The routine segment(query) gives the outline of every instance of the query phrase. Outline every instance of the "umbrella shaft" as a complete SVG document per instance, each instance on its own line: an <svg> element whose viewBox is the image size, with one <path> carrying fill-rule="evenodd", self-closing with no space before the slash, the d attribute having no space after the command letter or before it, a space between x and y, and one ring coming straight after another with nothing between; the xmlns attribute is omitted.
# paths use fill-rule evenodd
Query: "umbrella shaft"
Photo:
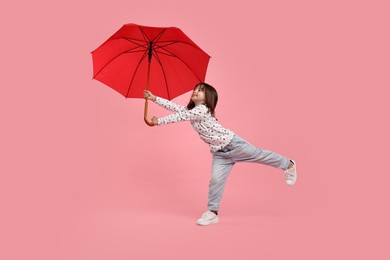
<svg viewBox="0 0 390 260"><path fill-rule="evenodd" d="M149 88L150 71L150 66L152 55L152 48L153 42L151 42L149 43L148 56L148 65L147 80L146 90L150 89Z"/></svg>
<svg viewBox="0 0 390 260"><path fill-rule="evenodd" d="M148 64L147 81L146 90L150 89L149 88L150 76L150 66L152 55L152 46L153 42L150 42L148 53ZM149 99L145 98L144 116L144 120L147 125L152 126L153 126L153 123L149 120L148 119L148 115L147 117L148 111L148 100Z"/></svg>
<svg viewBox="0 0 390 260"><path fill-rule="evenodd" d="M148 55L148 61L150 62L151 61L153 48L152 49L153 43L154 42L149 42Z"/></svg>

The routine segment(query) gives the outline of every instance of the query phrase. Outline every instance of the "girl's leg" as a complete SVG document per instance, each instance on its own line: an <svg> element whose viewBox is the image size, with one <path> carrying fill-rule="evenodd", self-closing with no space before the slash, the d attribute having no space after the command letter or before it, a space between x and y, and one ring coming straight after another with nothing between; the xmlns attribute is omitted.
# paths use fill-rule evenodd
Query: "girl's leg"
<svg viewBox="0 0 390 260"><path fill-rule="evenodd" d="M234 162L253 162L262 164L285 170L287 169L290 163L290 160L274 152L255 147L240 137L236 136L233 140L234 144L234 149L230 152L230 156Z"/></svg>
<svg viewBox="0 0 390 260"><path fill-rule="evenodd" d="M217 152L213 154L212 167L212 173L209 185L208 205L208 209L212 211L218 211L219 209L220 203L226 182L229 174L231 170L234 165L234 162L228 158L221 152Z"/></svg>

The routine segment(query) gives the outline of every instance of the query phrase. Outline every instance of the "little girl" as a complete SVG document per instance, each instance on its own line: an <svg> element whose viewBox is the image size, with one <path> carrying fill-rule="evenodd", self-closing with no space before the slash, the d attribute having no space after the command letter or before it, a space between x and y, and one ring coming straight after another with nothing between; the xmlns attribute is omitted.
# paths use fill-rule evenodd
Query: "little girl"
<svg viewBox="0 0 390 260"><path fill-rule="evenodd" d="M187 107L181 106L163 98L155 96L149 91L144 90L144 97L169 110L177 112L168 116L161 118L152 117L152 122L155 126L189 120L194 128L198 133L201 139L210 146L212 155L212 172L211 179L209 183L208 205L208 209L197 221L197 225L207 225L219 222L218 213L220 203L228 175L236 162L254 162L279 168L284 170L287 185L294 185L297 179L296 166L295 162L271 151L264 150L253 146L230 130L221 126L215 117L215 109L218 99L217 91L211 86L202 82L196 85L194 89L189 103Z"/></svg>

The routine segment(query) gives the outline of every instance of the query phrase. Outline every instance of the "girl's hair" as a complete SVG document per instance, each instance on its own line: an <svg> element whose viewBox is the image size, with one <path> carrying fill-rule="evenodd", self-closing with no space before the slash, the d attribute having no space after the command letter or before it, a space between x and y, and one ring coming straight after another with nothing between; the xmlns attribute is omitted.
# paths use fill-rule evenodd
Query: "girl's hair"
<svg viewBox="0 0 390 260"><path fill-rule="evenodd" d="M200 82L194 87L194 91L198 86L200 91L204 91L205 95L205 104L212 116L215 116L215 108L217 104L218 100L218 94L216 90L210 85L206 83L202 82ZM195 107L195 103L190 99L190 101L187 106L188 109L191 109Z"/></svg>

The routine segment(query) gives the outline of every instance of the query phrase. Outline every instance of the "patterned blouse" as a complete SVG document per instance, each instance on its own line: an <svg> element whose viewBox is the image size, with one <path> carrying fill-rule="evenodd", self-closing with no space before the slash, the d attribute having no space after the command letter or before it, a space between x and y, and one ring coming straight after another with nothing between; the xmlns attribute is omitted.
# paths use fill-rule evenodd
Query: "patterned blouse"
<svg viewBox="0 0 390 260"><path fill-rule="evenodd" d="M173 123L182 121L186 121L190 120L191 124L195 131L199 134L200 138L210 146L212 153L222 149L230 143L234 136L234 132L228 129L223 128L218 122L216 118L211 115L207 107L203 104L196 106L192 109L187 109L187 107L179 105L173 102L160 97L156 97L155 103L169 110L176 112L176 113L158 119L158 125Z"/></svg>

